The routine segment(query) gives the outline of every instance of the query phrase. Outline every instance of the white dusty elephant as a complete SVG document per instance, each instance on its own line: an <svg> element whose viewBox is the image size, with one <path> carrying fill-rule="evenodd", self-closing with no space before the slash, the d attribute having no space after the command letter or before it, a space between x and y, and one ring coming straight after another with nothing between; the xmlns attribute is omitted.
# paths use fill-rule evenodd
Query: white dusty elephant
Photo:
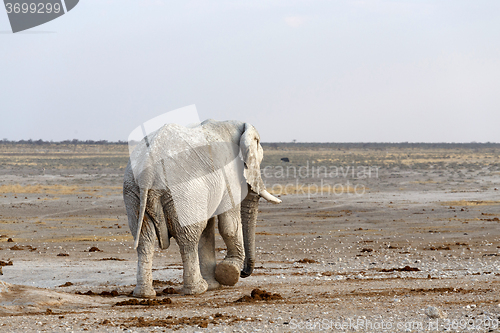
<svg viewBox="0 0 500 333"><path fill-rule="evenodd" d="M180 249L183 264L184 294L204 293L207 289L216 289L220 284L234 285L240 277L247 277L252 273L255 259L255 227L260 196L273 203L282 202L267 192L260 175L260 165L263 155L259 134L251 124L235 121L218 121L208 120L195 127L189 128L174 124L167 124L142 140L133 151L125 173L123 191L130 229L134 237L138 255L137 284L133 295L137 297L152 297L156 295L152 285L152 261L154 244L157 237L162 250L168 248L170 237L174 237ZM217 266L215 254L215 224L218 220L219 231L227 247L227 256Z"/></svg>

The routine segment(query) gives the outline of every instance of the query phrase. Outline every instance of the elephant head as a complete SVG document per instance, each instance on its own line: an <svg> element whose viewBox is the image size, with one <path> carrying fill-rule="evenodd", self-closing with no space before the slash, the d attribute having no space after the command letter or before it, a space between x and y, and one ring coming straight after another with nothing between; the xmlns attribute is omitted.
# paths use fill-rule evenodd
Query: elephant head
<svg viewBox="0 0 500 333"><path fill-rule="evenodd" d="M240 147L244 163L244 176L248 184L249 190L246 198L242 201L241 208L241 212L243 231L245 255L244 266L240 274L244 278L250 276L253 270L255 262L255 231L258 212L258 200L261 197L272 203L277 204L281 203L281 200L273 196L266 190L261 177L260 167L263 157L263 150L260 144L260 137L258 133L252 125L245 123L243 133L240 140Z"/></svg>

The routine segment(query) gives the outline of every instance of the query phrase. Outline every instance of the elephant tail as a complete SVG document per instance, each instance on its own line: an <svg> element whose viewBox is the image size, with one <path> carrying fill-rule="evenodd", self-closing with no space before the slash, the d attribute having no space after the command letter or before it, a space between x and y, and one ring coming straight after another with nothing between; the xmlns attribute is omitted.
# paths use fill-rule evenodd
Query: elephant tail
<svg viewBox="0 0 500 333"><path fill-rule="evenodd" d="M140 205L139 218L137 226L137 233L135 238L134 249L137 249L141 232L142 225L145 213L148 193L148 189L141 189L140 192Z"/></svg>

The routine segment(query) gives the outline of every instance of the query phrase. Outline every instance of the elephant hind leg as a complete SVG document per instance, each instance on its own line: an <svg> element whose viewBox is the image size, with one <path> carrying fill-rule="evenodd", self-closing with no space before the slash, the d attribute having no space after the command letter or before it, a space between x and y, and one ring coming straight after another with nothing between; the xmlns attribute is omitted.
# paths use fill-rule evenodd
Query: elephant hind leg
<svg viewBox="0 0 500 333"><path fill-rule="evenodd" d="M203 278L208 284L208 290L218 289L220 285L215 278L216 261L215 250L215 227L216 217L213 217L208 220L207 225L201 236L198 248L198 253L200 265L200 270Z"/></svg>
<svg viewBox="0 0 500 333"><path fill-rule="evenodd" d="M155 297L156 293L152 284L152 268L154 248L154 238L155 234L150 221L146 220L141 231L139 238L139 242L137 250L138 257L137 278L137 283L133 293L134 297L147 298Z"/></svg>

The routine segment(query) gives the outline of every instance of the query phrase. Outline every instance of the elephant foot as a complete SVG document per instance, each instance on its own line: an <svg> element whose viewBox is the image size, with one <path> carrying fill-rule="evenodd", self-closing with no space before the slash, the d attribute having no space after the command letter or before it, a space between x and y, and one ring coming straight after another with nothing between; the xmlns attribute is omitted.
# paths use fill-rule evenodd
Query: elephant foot
<svg viewBox="0 0 500 333"><path fill-rule="evenodd" d="M199 294L203 293L207 290L209 286L207 282L203 279L199 279L201 280L197 283L189 285L184 284L182 291L184 294L188 295Z"/></svg>
<svg viewBox="0 0 500 333"><path fill-rule="evenodd" d="M229 262L223 261L216 266L215 277L218 282L223 285L234 286L238 281L240 274L240 270L239 266Z"/></svg>
<svg viewBox="0 0 500 333"><path fill-rule="evenodd" d="M134 290L133 295L134 297L141 298L151 298L156 297L156 292L153 288L152 286L141 286L137 285Z"/></svg>
<svg viewBox="0 0 500 333"><path fill-rule="evenodd" d="M218 281L212 278L213 279L208 279L206 280L208 284L208 290L214 290L220 288L220 285Z"/></svg>

